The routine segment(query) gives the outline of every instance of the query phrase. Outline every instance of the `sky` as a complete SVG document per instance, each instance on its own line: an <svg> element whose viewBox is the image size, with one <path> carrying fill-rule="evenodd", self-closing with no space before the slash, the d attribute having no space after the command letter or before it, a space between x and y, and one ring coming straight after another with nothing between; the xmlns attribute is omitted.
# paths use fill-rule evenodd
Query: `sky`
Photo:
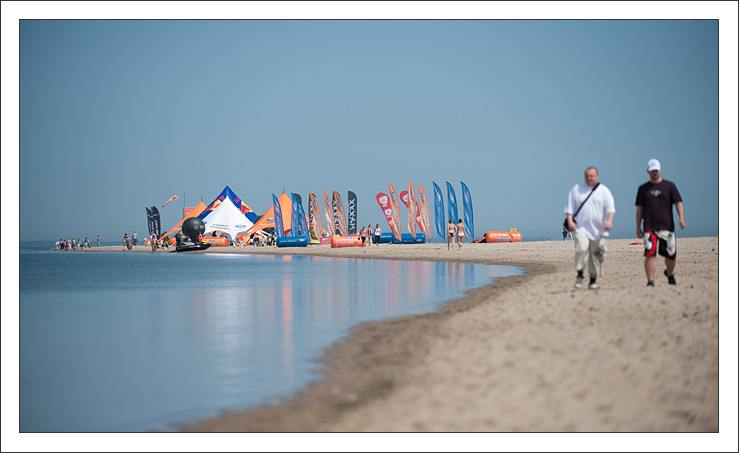
<svg viewBox="0 0 739 453"><path fill-rule="evenodd" d="M687 228L679 236L718 235L719 101L719 29L717 20L26 20L19 23L19 224L21 241L100 236L104 240L120 240L125 233L147 234L146 207L158 206L164 232L182 219L183 208L211 202L227 185L260 216L272 205L272 194L295 192L307 200L309 193L358 194L358 224L388 225L374 197L391 183L400 191L410 182L421 186L432 196L435 181L446 195L446 181L452 184L461 203L461 181L468 185L473 202L475 235L515 228L526 238L560 238L567 194L591 165L598 167L601 182L611 190L617 203L612 238L635 236L634 203L638 186L647 181L646 163L651 157L662 161L663 177L676 183L684 201ZM176 193L179 198L162 209L162 204Z"/></svg>
<svg viewBox="0 0 739 453"><path fill-rule="evenodd" d="M283 189L300 195L354 191L359 199L358 223L387 225L374 197L391 183L400 191L410 181L432 194L434 181L444 190L448 180L461 200L461 181L469 187L473 200L476 235L515 227L527 239L560 239L566 195L592 164L599 169L601 182L610 188L617 203L612 238L634 238L636 190L647 179L646 162L652 157L661 160L664 178L675 182L684 200L687 228L677 236L717 236L720 224L729 232L722 239L722 300L736 300L737 112L737 2L303 2L2 2L2 237L38 241L101 235L102 241L119 241L125 233L147 234L146 206L158 206L166 230L182 219L182 207L211 201L228 185L259 215ZM3 253L3 299L17 282L17 249L5 247ZM18 432L10 422L17 407L7 402L18 387L3 376L3 432ZM696 451L715 448L704 436L658 440ZM568 436L565 448L592 452L591 437ZM16 353L15 338L3 327L3 363ZM458 449L459 438L434 436L434 448ZM321 438L324 451L346 451L334 438ZM17 319L17 305L3 304L3 319ZM554 444L529 436L526 445L547 449ZM737 414L722 410L721 417L730 427ZM609 444L634 442L634 438L608 438ZM161 205L175 194L180 198L162 209ZM516 451L521 439L506 447ZM188 437L191 446L201 439Z"/></svg>

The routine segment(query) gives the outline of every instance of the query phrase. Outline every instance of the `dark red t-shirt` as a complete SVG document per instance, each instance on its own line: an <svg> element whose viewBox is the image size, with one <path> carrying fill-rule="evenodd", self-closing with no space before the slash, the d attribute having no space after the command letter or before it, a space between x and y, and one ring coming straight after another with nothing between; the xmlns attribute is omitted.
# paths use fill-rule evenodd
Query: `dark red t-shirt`
<svg viewBox="0 0 739 453"><path fill-rule="evenodd" d="M636 202L636 206L642 206L643 227L645 231L656 231L665 230L673 232L675 230L672 212L672 205L683 201L674 183L663 179L660 183L653 183L650 181L640 186L637 193Z"/></svg>

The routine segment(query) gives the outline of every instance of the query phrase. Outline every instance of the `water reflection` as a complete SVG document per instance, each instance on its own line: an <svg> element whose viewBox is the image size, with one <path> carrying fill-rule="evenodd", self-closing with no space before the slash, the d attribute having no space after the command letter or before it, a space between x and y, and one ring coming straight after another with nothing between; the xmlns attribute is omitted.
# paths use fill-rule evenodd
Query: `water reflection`
<svg viewBox="0 0 739 453"><path fill-rule="evenodd" d="M110 280L101 277L96 291L77 290L21 292L21 431L119 431L172 430L168 423L211 416L225 408L241 409L295 393L316 376L312 360L359 322L432 311L442 302L462 296L465 289L489 283L494 278L518 272L515 268L456 263L369 260L296 256L244 256L212 254L176 259L180 278L164 283L149 279L148 257L108 257L105 265L112 266ZM124 270L141 286L123 291L111 284ZM131 266L131 260L142 260L141 266ZM79 275L61 275L73 282Z"/></svg>

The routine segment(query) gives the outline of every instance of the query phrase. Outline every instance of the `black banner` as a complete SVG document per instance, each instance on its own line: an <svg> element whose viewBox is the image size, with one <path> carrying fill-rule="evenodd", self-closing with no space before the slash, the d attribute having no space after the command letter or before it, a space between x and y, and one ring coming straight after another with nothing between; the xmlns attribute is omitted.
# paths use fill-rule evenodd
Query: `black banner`
<svg viewBox="0 0 739 453"><path fill-rule="evenodd" d="M351 191L348 191L348 209L347 216L348 230L348 234L351 235L357 234L357 198L355 193Z"/></svg>
<svg viewBox="0 0 739 453"><path fill-rule="evenodd" d="M158 239L161 235L160 218L160 214L156 206L152 206L151 209L152 229L153 233L155 233Z"/></svg>
<svg viewBox="0 0 739 453"><path fill-rule="evenodd" d="M147 214L147 224L150 238L153 233L153 229L152 214L151 210L147 207L146 209L145 207Z"/></svg>

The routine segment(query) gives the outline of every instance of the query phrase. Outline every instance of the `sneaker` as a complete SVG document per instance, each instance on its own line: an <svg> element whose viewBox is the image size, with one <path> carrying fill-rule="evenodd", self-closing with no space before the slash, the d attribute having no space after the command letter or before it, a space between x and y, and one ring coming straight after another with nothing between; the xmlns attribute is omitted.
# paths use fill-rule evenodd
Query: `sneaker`
<svg viewBox="0 0 739 453"><path fill-rule="evenodd" d="M655 286L653 281L649 281L646 286L649 287L653 287Z"/></svg>
<svg viewBox="0 0 739 453"><path fill-rule="evenodd" d="M676 285L676 281L674 275L674 273L672 276L668 275L667 271L665 269L664 274L668 279L668 283L671 285Z"/></svg>
<svg viewBox="0 0 739 453"><path fill-rule="evenodd" d="M574 285L575 288L581 288L583 285L584 277L582 276L578 276Z"/></svg>
<svg viewBox="0 0 739 453"><path fill-rule="evenodd" d="M599 289L599 285L598 287L597 283L594 282L589 284L588 289L593 290Z"/></svg>

